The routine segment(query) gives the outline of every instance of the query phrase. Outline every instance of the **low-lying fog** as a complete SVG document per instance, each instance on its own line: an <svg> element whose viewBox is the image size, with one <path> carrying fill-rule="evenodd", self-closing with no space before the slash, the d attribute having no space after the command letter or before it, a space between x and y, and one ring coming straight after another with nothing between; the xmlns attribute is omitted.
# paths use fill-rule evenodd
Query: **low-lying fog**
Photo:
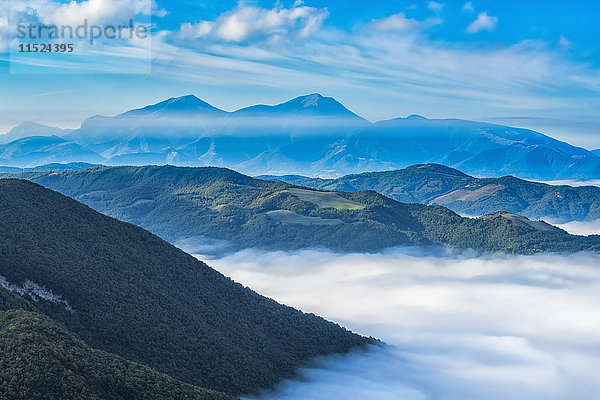
<svg viewBox="0 0 600 400"><path fill-rule="evenodd" d="M397 249L378 254L337 254L325 251L307 250L296 252L265 252L247 250L223 258L209 260L209 264L237 281L281 302L326 317L362 334L375 336L394 346L343 356L326 358L301 371L302 379L284 383L274 392L264 394L261 399L303 400L358 399L487 399L600 399L600 256L587 254L562 255L472 257L451 255L443 256L423 255L414 250Z"/></svg>
<svg viewBox="0 0 600 400"><path fill-rule="evenodd" d="M568 232L575 235L582 235L586 236L596 234L600 234L600 218L592 221L573 221L565 223L555 225Z"/></svg>

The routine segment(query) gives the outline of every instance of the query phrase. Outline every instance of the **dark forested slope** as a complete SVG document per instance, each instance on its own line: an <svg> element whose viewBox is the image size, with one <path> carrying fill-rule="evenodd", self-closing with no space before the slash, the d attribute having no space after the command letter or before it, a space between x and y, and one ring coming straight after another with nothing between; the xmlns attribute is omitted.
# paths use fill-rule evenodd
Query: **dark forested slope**
<svg viewBox="0 0 600 400"><path fill-rule="evenodd" d="M2 351L0 359L0 398L8 400L82 400L87 399L110 400L233 400L233 397L180 382L144 366L125 360L120 357L91 348L44 315L34 312L20 309L0 312L0 347ZM0 288L0 298L12 297L17 302L20 297Z"/></svg>
<svg viewBox="0 0 600 400"><path fill-rule="evenodd" d="M251 392L271 385L292 374L296 368L314 356L340 352L372 342L323 319L279 304L237 284L194 258L139 227L114 220L62 195L28 181L0 180L0 207L3 216L0 220L0 274L14 290L19 289L35 301L36 308L63 325L91 346L149 366L188 383L234 394Z"/></svg>

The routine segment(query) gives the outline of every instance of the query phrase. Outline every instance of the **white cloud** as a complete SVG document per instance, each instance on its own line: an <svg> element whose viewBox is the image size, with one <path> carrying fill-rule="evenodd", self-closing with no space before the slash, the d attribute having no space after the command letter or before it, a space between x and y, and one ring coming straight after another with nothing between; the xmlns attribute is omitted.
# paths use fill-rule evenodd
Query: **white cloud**
<svg viewBox="0 0 600 400"><path fill-rule="evenodd" d="M587 116L595 117L600 106L600 71L591 64L568 59L565 53L546 43L527 42L505 45L471 47L457 43L450 45L427 38L427 27L442 20L413 20L402 14L382 19L346 32L321 24L318 18L312 18L308 24L305 19L326 13L327 9L310 9L306 18L267 30L263 21L256 24L249 20L248 38L241 42L225 41L216 34L225 17L239 12L238 7L211 21L184 24L179 32L154 32L152 43L153 70L157 76L173 79L175 85L197 85L205 88L205 95L219 100L222 105L231 109L255 102L273 102L311 90L326 91L371 120L390 118L406 113L417 113L441 117L459 117L472 119L524 114L530 117L577 115L578 121ZM223 88L237 91L234 97L223 94ZM304 5L291 8L274 8L276 16L278 10L292 10ZM260 9L259 17L273 9ZM195 37L201 40L182 40Z"/></svg>
<svg viewBox="0 0 600 400"><path fill-rule="evenodd" d="M467 28L467 32L472 33L476 33L482 30L486 30L491 31L495 28L498 21L497 17L488 16L486 12L480 12L477 17Z"/></svg>
<svg viewBox="0 0 600 400"><path fill-rule="evenodd" d="M85 38L77 39L69 37L69 30L65 31L66 38L74 47L74 57L57 57L50 59L42 54L34 54L20 55L15 53L11 58L11 72L16 74L32 70L33 66L39 68L40 73L60 71L62 73L100 73L146 74L151 72L151 62L152 58L149 35L141 31L135 33L127 28L124 33L119 29L119 34L110 38L97 26L106 24L123 26L133 19L135 26L142 25L148 27L155 5L154 0L92 0L63 2L44 0L15 0L11 3L12 23L25 22L40 24L77 27L76 32L85 32ZM13 37L13 48L18 45L18 40ZM165 14L160 10L156 10L154 14Z"/></svg>
<svg viewBox="0 0 600 400"><path fill-rule="evenodd" d="M363 334L379 337L395 347L322 360L301 372L303 379L286 383L274 393L266 393L261 399L293 400L306 398L321 400L334 398L375 399L392 399L501 400L599 398L600 386L596 373L600 367L600 337L596 334L600 328L600 272L597 254L471 257L456 255L437 257L414 250L392 250L379 254L336 254L324 251L266 252L248 250L208 263L235 280L283 303L324 316Z"/></svg>
<svg viewBox="0 0 600 400"><path fill-rule="evenodd" d="M196 39L208 36L228 42L240 42L250 38L273 39L288 37L306 38L318 31L324 21L329 15L326 9L319 9L312 7L303 6L301 2L296 2L294 6L288 9L280 7L269 9L241 5L236 9L220 16L214 21L202 21L193 24L189 23L182 24L179 32L179 36L186 39Z"/></svg>
<svg viewBox="0 0 600 400"><path fill-rule="evenodd" d="M474 13L475 11L475 9L472 3L473 2L468 1L463 5L462 10L466 12L470 12Z"/></svg>
<svg viewBox="0 0 600 400"><path fill-rule="evenodd" d="M10 35L8 16L0 15L0 53L5 52L8 50L9 43L10 39L9 35Z"/></svg>
<svg viewBox="0 0 600 400"><path fill-rule="evenodd" d="M192 38L197 39L209 35L213 31L214 27L214 22L208 21L203 21L194 24L190 23L183 23L180 28L179 32L179 36L184 39Z"/></svg>
<svg viewBox="0 0 600 400"><path fill-rule="evenodd" d="M415 19L407 18L404 13L398 13L382 19L376 20L371 23L371 27L376 30L383 31L418 31L421 27L421 23Z"/></svg>
<svg viewBox="0 0 600 400"><path fill-rule="evenodd" d="M557 224L555 225L565 230L571 234L588 236L591 235L600 235L600 219L592 221L573 221L561 224Z"/></svg>
<svg viewBox="0 0 600 400"><path fill-rule="evenodd" d="M405 16L376 21L347 33L323 27L318 34L301 41L288 42L285 46L271 46L263 40L250 40L242 44L211 40L199 40L200 48L193 48L186 42L186 48L154 38L152 47L155 58L154 69L157 73L201 85L218 85L254 94L259 87L262 93L274 93L259 101L277 101L283 96L304 92L310 87L331 93L372 120L395 117L407 109L420 113L473 118L483 115L514 115L525 112L531 116L549 110L591 112L593 103L599 106L600 72L583 63L577 63L564 59L562 52L554 52L543 43L526 42L504 47L487 48L483 46L472 48L456 45L451 47L427 39L423 29L416 28L419 21L405 21ZM246 96L229 107L235 108L257 100L255 96ZM582 90L590 99L581 103ZM387 105L382 107L380 98L386 98Z"/></svg>
<svg viewBox="0 0 600 400"><path fill-rule="evenodd" d="M428 8L433 11L435 12L439 12L443 9L444 5L444 4L434 1L430 1L428 4Z"/></svg>
<svg viewBox="0 0 600 400"><path fill-rule="evenodd" d="M570 49L572 46L572 42L567 39L564 35L560 35L558 43L559 46L564 49Z"/></svg>
<svg viewBox="0 0 600 400"><path fill-rule="evenodd" d="M588 180L584 181L574 180L565 180L543 181L537 181L539 182L548 184L553 185L565 185L577 187L588 186L596 186L600 187L600 179L597 179L593 180Z"/></svg>
<svg viewBox="0 0 600 400"><path fill-rule="evenodd" d="M106 22L119 23L128 19L141 15L149 16L152 15L153 1L149 0L87 0L82 2L70 1L72 2L62 4L49 16L45 20L45 22L56 24L75 25L81 24L85 19L90 23L102 23Z"/></svg>

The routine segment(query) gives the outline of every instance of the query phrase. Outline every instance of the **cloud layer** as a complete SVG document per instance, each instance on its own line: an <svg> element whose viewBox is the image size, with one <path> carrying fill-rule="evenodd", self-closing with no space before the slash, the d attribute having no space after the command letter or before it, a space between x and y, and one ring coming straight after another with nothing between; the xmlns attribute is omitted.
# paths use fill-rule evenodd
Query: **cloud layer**
<svg viewBox="0 0 600 400"><path fill-rule="evenodd" d="M302 380L285 383L277 392L264 394L263 399L394 399L399 397L409 399L543 399L600 398L600 385L594 373L600 368L600 339L597 334L600 324L600 270L597 255L581 254L570 256L553 255L475 258L464 256L436 257L405 250L391 250L382 254L359 254L343 255L322 251L281 252L265 253L250 250L208 262L234 279L281 302L327 317L363 334L376 336L395 346L390 348L325 359L304 370Z"/></svg>
<svg viewBox="0 0 600 400"><path fill-rule="evenodd" d="M586 236L591 235L600 235L600 219L592 221L574 221L561 224L555 224L559 227L574 235L582 235Z"/></svg>
<svg viewBox="0 0 600 400"><path fill-rule="evenodd" d="M220 40L227 42L241 42L250 38L271 41L278 41L290 37L306 38L317 31L328 16L327 10L304 6L299 3L290 8L277 7L270 9L241 5L236 9L222 15L214 21L202 21L195 23L183 23L178 34L183 39L193 40L203 38L208 38Z"/></svg>

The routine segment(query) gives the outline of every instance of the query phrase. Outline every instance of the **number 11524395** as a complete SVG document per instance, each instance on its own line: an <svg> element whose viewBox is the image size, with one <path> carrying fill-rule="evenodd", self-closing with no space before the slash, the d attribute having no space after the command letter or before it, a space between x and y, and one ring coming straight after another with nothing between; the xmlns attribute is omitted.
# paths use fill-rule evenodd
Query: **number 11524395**
<svg viewBox="0 0 600 400"><path fill-rule="evenodd" d="M24 53L72 53L74 50L73 44L31 44L19 44L19 52Z"/></svg>

